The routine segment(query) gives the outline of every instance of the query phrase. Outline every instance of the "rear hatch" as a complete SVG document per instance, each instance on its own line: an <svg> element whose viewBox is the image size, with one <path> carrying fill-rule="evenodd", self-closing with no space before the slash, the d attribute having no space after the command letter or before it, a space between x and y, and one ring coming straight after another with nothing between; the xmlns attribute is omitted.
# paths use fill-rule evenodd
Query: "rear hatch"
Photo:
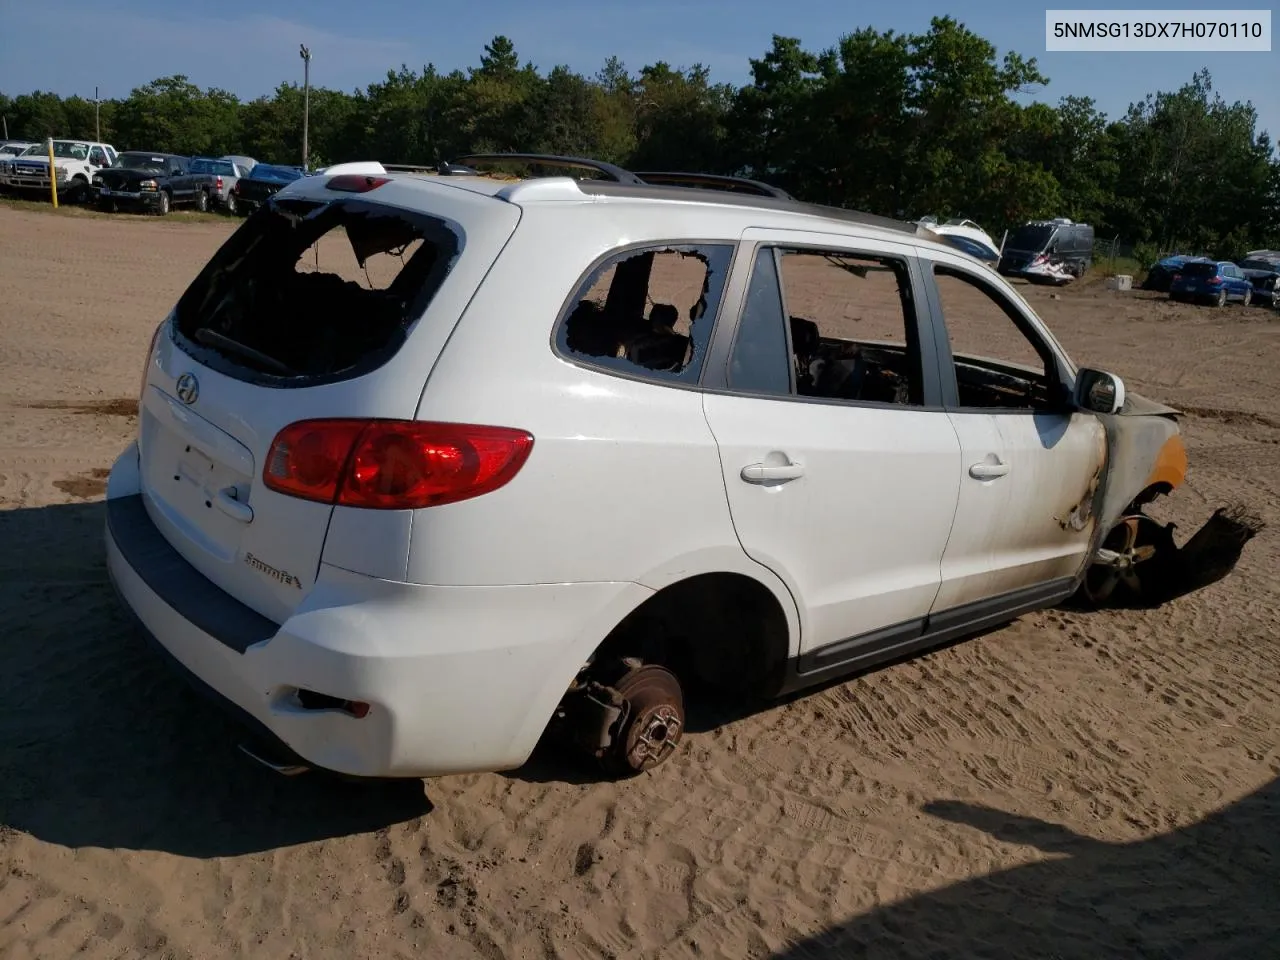
<svg viewBox="0 0 1280 960"><path fill-rule="evenodd" d="M1221 283L1218 279L1218 267L1216 263L1190 262L1182 265L1178 271L1179 279L1175 281L1176 288L1182 291L1197 293L1217 293Z"/></svg>
<svg viewBox="0 0 1280 960"><path fill-rule="evenodd" d="M1012 232L1005 242L998 268L1001 273L1017 273L1023 271L1048 249L1056 233L1056 228L1050 225L1036 224L1026 224Z"/></svg>
<svg viewBox="0 0 1280 960"><path fill-rule="evenodd" d="M432 364L473 292L515 227L519 210L502 201L454 189L393 182L383 187L385 202L333 192L319 179L292 197L278 197L243 223L193 282L161 328L147 365L140 412L139 444L144 502L159 530L185 558L217 585L271 620L284 621L316 581L334 506L268 489L262 478L274 437L290 423L317 418L413 418ZM380 532L396 517L374 518ZM385 201L412 203L417 210Z"/></svg>

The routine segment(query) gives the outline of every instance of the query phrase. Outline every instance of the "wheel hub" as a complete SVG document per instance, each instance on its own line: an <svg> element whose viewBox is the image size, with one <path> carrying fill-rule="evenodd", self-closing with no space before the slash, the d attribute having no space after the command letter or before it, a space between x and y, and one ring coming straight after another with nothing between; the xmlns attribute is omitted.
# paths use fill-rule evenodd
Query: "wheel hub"
<svg viewBox="0 0 1280 960"><path fill-rule="evenodd" d="M686 722L682 692L678 678L668 668L655 664L644 664L635 658L624 658L603 664L593 670L593 676L573 690L559 711L558 730L570 742L594 757L609 774L625 776L649 770L664 762L674 754L682 737Z"/></svg>
<svg viewBox="0 0 1280 960"><path fill-rule="evenodd" d="M636 717L630 726L625 753L626 764L633 770L640 771L654 767L666 759L674 752L682 731L683 719L675 706L669 703L663 703Z"/></svg>

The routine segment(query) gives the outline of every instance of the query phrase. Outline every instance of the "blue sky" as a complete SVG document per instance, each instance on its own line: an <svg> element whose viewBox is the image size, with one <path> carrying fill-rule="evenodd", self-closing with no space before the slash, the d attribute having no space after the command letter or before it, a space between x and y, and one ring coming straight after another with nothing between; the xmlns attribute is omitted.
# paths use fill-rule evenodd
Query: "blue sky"
<svg viewBox="0 0 1280 960"><path fill-rule="evenodd" d="M841 35L866 25L903 32L923 31L941 6L913 0L869 3L816 1L781 4L773 0L634 0L614 3L582 0L489 0L477 3L423 3L404 0L281 0L267 5L226 0L200 5L160 0L45 0L29 4L0 0L0 90L11 95L38 89L92 97L96 84L104 97L126 96L131 88L161 76L184 72L198 85L224 87L246 99L271 91L281 81L301 81L300 41L311 47L313 84L350 90L380 79L403 62L416 69L431 61L444 70L478 64L485 43L500 32L512 38L521 57L546 70L561 62L587 75L595 72L609 54L617 54L631 70L662 59L678 67L704 62L716 80L743 84L749 77L748 59L765 53L773 33L799 37L810 50L833 45ZM1019 0L954 3L951 13L1000 49L1036 57L1051 82L1031 95L1052 102L1067 94L1091 95L1112 116L1150 91L1176 89L1201 67L1210 69L1216 89L1228 100L1251 100L1260 112L1260 126L1280 137L1280 44L1268 53L1046 53L1043 5ZM1145 8L1152 4L1112 1L1110 7ZM1263 6L1245 1L1231 6Z"/></svg>

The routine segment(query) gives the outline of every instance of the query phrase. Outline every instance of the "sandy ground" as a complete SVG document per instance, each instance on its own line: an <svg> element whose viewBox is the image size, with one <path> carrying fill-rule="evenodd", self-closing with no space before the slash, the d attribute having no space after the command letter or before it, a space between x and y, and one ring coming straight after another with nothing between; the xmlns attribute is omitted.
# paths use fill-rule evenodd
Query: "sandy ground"
<svg viewBox="0 0 1280 960"><path fill-rule="evenodd" d="M694 729L677 760L628 784L588 783L563 764L540 758L521 771L368 788L273 776L243 759L222 716L187 693L145 649L117 608L101 560L102 474L131 435L142 352L154 326L231 225L54 216L0 206L0 886L0 958L64 958L641 957L1277 957L1280 875L1280 584L1276 580L1280 494L1280 322L1263 310L1194 308L1093 287L1030 296L1078 362L1109 367L1147 395L1184 406L1192 465L1188 486L1161 511L1188 533L1220 502L1242 498L1270 524L1230 579L1154 612L1038 613L995 632L745 716L719 704L695 704Z"/></svg>

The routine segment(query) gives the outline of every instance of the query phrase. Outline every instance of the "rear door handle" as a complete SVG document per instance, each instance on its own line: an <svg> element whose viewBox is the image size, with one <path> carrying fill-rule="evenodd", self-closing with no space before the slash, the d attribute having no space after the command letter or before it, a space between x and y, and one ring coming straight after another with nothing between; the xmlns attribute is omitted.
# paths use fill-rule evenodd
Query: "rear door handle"
<svg viewBox="0 0 1280 960"><path fill-rule="evenodd" d="M976 479L983 480L995 479L1007 475L1010 471L1009 464L998 461L994 462L983 461L970 465L969 472L970 476Z"/></svg>
<svg viewBox="0 0 1280 960"><path fill-rule="evenodd" d="M752 483L765 483L775 481L787 481L799 478L804 474L804 465L795 462L787 464L777 465L768 465L761 463L752 464L742 468L741 476L744 481Z"/></svg>

